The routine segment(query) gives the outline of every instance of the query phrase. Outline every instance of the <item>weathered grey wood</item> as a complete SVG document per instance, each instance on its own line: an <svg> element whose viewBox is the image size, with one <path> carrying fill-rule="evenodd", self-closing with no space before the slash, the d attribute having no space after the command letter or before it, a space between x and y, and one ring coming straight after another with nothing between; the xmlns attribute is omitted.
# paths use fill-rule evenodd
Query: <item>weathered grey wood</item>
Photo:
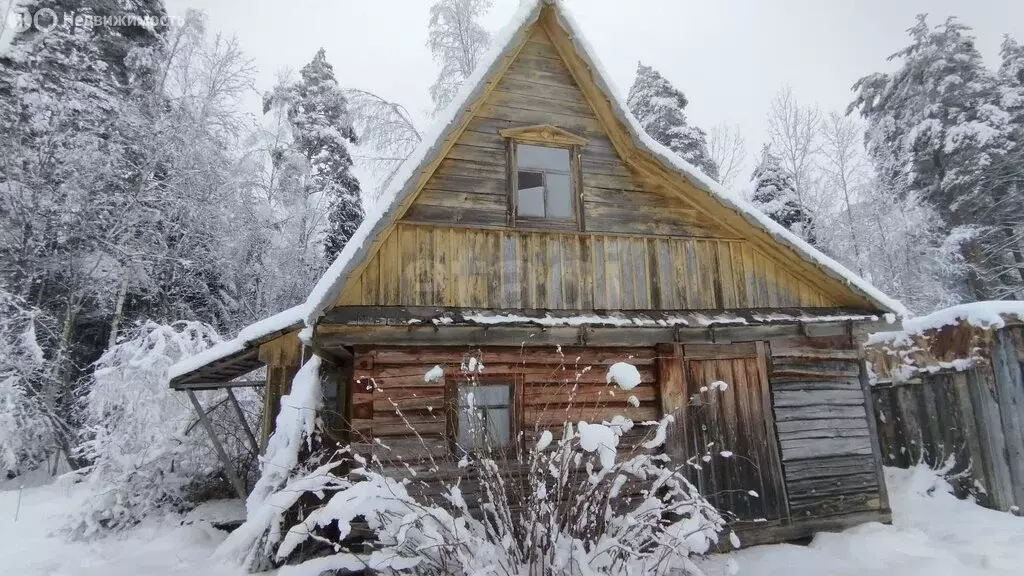
<svg viewBox="0 0 1024 576"><path fill-rule="evenodd" d="M872 510L881 510L880 498L876 487L865 487L865 491L860 493L848 493L824 497L792 498L791 507L794 519L809 517L817 517L833 515L843 515L851 513Z"/></svg>
<svg viewBox="0 0 1024 576"><path fill-rule="evenodd" d="M1006 450L1014 501L1018 505L1024 502L1024 383L1014 341L1006 328L995 331L992 355L992 360Z"/></svg>
<svg viewBox="0 0 1024 576"><path fill-rule="evenodd" d="M864 393L860 390L792 390L790 391L775 391L773 395L776 408L812 406L819 405L846 406L859 406L864 404Z"/></svg>
<svg viewBox="0 0 1024 576"><path fill-rule="evenodd" d="M788 408L776 408L776 419L780 422L785 422L799 420L849 418L862 419L866 418L865 412L863 406L829 406L820 405L814 406Z"/></svg>
<svg viewBox="0 0 1024 576"><path fill-rule="evenodd" d="M861 392L861 387L859 381L853 379L839 380L817 380L791 379L783 377L779 377L772 380L772 391L822 390L844 390Z"/></svg>
<svg viewBox="0 0 1024 576"><path fill-rule="evenodd" d="M814 478L797 480L791 479L786 483L791 497L797 499L806 497L808 498L830 496L874 490L878 489L878 480L873 470L869 472L849 474L824 478Z"/></svg>
<svg viewBox="0 0 1024 576"><path fill-rule="evenodd" d="M744 526L739 527L737 531L743 546L748 547L765 544L771 544L795 540L808 537L820 532L838 532L868 522L879 522L887 524L891 522L891 513L883 509L850 513L842 516L831 516L816 518L795 519L791 524L763 523Z"/></svg>
<svg viewBox="0 0 1024 576"><path fill-rule="evenodd" d="M868 423L866 419L862 418L847 418L843 419L827 419L797 420L777 423L777 427L780 434L806 431L829 430L868 430Z"/></svg>
<svg viewBox="0 0 1024 576"><path fill-rule="evenodd" d="M865 401L866 420L870 430L870 440L875 467L875 475L879 490L880 507L884 510L890 509L883 467L883 463L875 414L866 363L862 359L859 363L859 378L862 388L862 394Z"/></svg>
<svg viewBox="0 0 1024 576"><path fill-rule="evenodd" d="M807 430L787 433L779 432L779 438L781 441L817 438L841 438L870 437L872 433L865 427L863 428L841 429L825 429Z"/></svg>
<svg viewBox="0 0 1024 576"><path fill-rule="evenodd" d="M782 440L781 443L783 461L826 456L849 455L861 455L872 454L872 443L870 437L859 437L855 438L813 439Z"/></svg>
<svg viewBox="0 0 1024 576"><path fill-rule="evenodd" d="M875 469L875 460L873 455L850 455L846 456L822 457L810 459L787 461L784 466L787 482L813 478L825 478L850 474L873 473Z"/></svg>
<svg viewBox="0 0 1024 576"><path fill-rule="evenodd" d="M247 491L245 486L238 474L221 443L212 425L206 412L192 390L186 390L186 393L196 412L200 422L204 428L224 468L224 472L235 489L238 496L243 500L247 497Z"/></svg>
<svg viewBox="0 0 1024 576"><path fill-rule="evenodd" d="M974 414L974 409L971 400L967 373L961 372L952 375L952 385L956 403L954 408L959 411L963 426L963 434L970 460L966 464L970 468L972 477L985 488L985 504L991 506L989 493L991 466L987 461L979 438L979 434Z"/></svg>
<svg viewBox="0 0 1024 576"><path fill-rule="evenodd" d="M1008 510L1013 503L1013 487L1009 465L1006 459L1006 444L994 378L989 366L978 366L968 371L967 378L971 401L974 408L974 417L986 464L986 471L990 484L986 487L990 496L992 506L1001 510Z"/></svg>

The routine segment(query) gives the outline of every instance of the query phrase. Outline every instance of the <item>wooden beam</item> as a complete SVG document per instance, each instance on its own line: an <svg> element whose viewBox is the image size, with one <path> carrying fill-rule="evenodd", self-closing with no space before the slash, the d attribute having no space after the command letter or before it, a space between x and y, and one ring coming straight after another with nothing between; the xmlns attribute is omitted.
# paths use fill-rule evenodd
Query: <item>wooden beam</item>
<svg viewBox="0 0 1024 576"><path fill-rule="evenodd" d="M861 359L858 363L859 367L859 379L864 398L868 426L872 445L872 453L874 461L874 470L879 488L880 508L884 511L889 511L889 503L883 467L883 458L880 445L880 440L876 418L870 381L865 361Z"/></svg>
<svg viewBox="0 0 1024 576"><path fill-rule="evenodd" d="M245 434L250 447L254 455L258 455L260 451L259 445L249 425L244 412L232 390L229 387L226 392L239 420Z"/></svg>
<svg viewBox="0 0 1024 576"><path fill-rule="evenodd" d="M192 390L186 390L189 399L197 413L200 421L207 433L216 452L224 467L225 472L236 491L237 495L244 501L247 496L247 491L245 486L229 458L214 429L205 410Z"/></svg>
<svg viewBox="0 0 1024 576"><path fill-rule="evenodd" d="M265 380L232 380L228 381L208 380L197 381L174 384L170 387L176 390L205 390L227 388L264 387L266 383Z"/></svg>

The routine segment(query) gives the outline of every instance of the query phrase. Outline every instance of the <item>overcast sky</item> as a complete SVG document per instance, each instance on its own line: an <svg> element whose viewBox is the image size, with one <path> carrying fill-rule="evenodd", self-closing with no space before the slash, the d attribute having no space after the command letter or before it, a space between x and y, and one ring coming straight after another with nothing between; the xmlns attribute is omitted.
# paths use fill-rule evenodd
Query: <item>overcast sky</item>
<svg viewBox="0 0 1024 576"><path fill-rule="evenodd" d="M997 66L999 42L1006 32L1024 41L1024 0L700 0L568 0L568 5L621 94L629 90L638 60L655 67L688 95L690 122L707 129L719 123L738 124L748 141L748 154L753 157L764 137L765 115L772 97L784 83L790 85L799 100L826 109L844 109L851 99L850 87L861 75L892 68L885 58L908 43L905 30L913 24L915 15L927 11L933 24L953 14L975 29L978 45L990 66ZM259 68L258 89L268 89L281 69L298 70L323 46L342 86L365 88L402 103L426 125L431 105L427 89L437 70L425 45L429 0L295 0L285 3L269 0L166 0L173 16L189 7L203 9L209 16L210 30L234 35ZM518 6L518 0L497 0L485 23L492 32L501 28ZM251 106L256 113L259 99L253 97Z"/></svg>

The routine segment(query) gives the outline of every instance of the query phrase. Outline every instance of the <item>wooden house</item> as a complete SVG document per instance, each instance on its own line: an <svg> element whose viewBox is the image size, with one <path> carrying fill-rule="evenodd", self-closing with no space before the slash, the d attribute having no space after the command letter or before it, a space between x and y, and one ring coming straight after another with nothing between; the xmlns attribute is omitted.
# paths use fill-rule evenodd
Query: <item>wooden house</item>
<svg viewBox="0 0 1024 576"><path fill-rule="evenodd" d="M889 520L889 513L858 337L903 313L903 308L648 138L617 97L569 14L555 1L526 2L430 137L414 152L383 197L380 212L371 213L304 304L175 372L171 386L184 390L225 387L258 366L267 368L264 436L269 433L278 402L304 357L315 353L333 364L328 396L337 438L411 455L422 450L404 422L408 419L439 455L461 443L458 416L462 365L469 353L487 366L479 377L505 442L523 441L517 432L534 426L557 427L567 420L599 421L621 413L639 422L677 414L665 451L686 460L713 441L744 457L706 467L696 480L716 503L757 528L746 535L746 543L790 539L861 522ZM618 360L633 363L642 377L633 402L607 402L605 368ZM710 404L696 405L690 399L718 380L729 384ZM580 382L573 407L567 412L566 380ZM438 365L443 377L423 378Z"/></svg>

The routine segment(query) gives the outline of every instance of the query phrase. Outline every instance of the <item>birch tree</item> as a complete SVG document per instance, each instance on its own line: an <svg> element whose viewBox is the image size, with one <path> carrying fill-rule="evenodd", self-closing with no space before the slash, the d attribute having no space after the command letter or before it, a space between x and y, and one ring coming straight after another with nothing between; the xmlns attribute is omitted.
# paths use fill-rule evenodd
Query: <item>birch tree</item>
<svg viewBox="0 0 1024 576"><path fill-rule="evenodd" d="M438 0L430 8L430 16L428 28L428 44L434 59L440 67L437 79L430 88L430 94L435 106L435 113L445 108L452 101L466 79L472 75L481 58L490 46L491 34L480 24L480 18L488 12L493 4L493 0Z"/></svg>

